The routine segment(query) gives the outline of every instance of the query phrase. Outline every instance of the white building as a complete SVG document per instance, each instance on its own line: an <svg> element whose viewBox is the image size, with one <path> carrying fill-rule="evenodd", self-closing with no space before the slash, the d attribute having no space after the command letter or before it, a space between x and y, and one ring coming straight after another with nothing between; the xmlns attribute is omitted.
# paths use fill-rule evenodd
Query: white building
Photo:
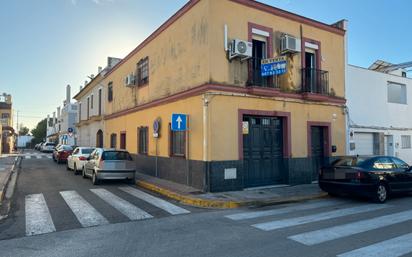
<svg viewBox="0 0 412 257"><path fill-rule="evenodd" d="M84 146L103 147L105 138L104 131L104 120L105 108L104 102L107 97L108 85L103 83L105 74L118 63L122 60L118 58L108 57L107 61L107 65L103 70L100 66L98 69L98 74L92 78L90 82L86 82L84 88L80 88L80 90L74 97L77 101L79 110L77 119L78 141L78 146Z"/></svg>
<svg viewBox="0 0 412 257"><path fill-rule="evenodd" d="M412 165L412 150L411 146L412 128L412 79L406 77L406 70L400 69L387 73L376 71L377 64L382 65L382 60L374 63L369 69L348 65L347 72L346 93L348 112L348 136L347 153L351 155L386 155L397 156Z"/></svg>
<svg viewBox="0 0 412 257"><path fill-rule="evenodd" d="M51 120L48 115L47 140L61 144L77 145L77 137L76 130L77 114L78 110L77 103L71 103L71 89L70 85L67 85L66 90L66 99L63 103L63 108L57 107L57 119L56 116L56 112L53 112L53 117Z"/></svg>

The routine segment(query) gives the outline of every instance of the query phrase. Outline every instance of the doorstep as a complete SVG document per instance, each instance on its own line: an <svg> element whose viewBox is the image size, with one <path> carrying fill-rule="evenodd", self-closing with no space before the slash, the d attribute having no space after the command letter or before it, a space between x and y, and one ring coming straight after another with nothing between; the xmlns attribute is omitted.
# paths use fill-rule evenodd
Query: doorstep
<svg viewBox="0 0 412 257"><path fill-rule="evenodd" d="M250 188L246 190L214 193L205 193L195 188L186 185L180 184L167 180L154 177L136 172L136 182L137 186L177 201L183 204L197 207L208 208L226 209L237 208L245 206L261 206L303 201L320 198L327 197L327 193L320 190L317 184L291 185L287 185L268 187Z"/></svg>

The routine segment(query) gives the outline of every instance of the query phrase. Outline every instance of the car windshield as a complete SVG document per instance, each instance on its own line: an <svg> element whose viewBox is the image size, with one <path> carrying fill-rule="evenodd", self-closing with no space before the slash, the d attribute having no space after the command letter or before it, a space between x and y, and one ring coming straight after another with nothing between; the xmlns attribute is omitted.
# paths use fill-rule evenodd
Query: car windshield
<svg viewBox="0 0 412 257"><path fill-rule="evenodd" d="M128 152L120 151L105 151L102 156L102 160L133 160Z"/></svg>
<svg viewBox="0 0 412 257"><path fill-rule="evenodd" d="M351 166L349 167L355 166L359 166L363 164L366 159L367 158L359 157L346 157L348 158L343 158L336 160L333 163L332 161L332 166Z"/></svg>
<svg viewBox="0 0 412 257"><path fill-rule="evenodd" d="M86 149L82 149L82 154L89 154L95 149L91 148L84 148Z"/></svg>

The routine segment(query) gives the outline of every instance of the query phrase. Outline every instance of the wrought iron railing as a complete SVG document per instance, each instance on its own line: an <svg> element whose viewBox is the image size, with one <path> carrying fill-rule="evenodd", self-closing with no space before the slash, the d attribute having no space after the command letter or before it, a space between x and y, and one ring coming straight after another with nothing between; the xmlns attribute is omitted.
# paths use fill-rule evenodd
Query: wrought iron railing
<svg viewBox="0 0 412 257"><path fill-rule="evenodd" d="M328 71L326 71L310 68L303 68L302 71L302 92L307 93L312 93L319 94L328 95L330 94L329 89L329 75Z"/></svg>

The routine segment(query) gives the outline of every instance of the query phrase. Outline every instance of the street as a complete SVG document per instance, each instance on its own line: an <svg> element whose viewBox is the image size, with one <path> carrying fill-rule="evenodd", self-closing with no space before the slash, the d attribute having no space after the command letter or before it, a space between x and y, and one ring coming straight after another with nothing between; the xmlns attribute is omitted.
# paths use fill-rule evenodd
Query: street
<svg viewBox="0 0 412 257"><path fill-rule="evenodd" d="M58 165L52 161L49 154L24 153L9 217L0 223L0 256L237 256L402 256L406 254L412 255L412 204L409 197L396 197L383 204L375 204L361 199L345 198L331 198L259 208L246 208L235 210L212 210L189 207L151 194L121 181L104 183L98 186L92 186L91 181L66 170L65 165Z"/></svg>

